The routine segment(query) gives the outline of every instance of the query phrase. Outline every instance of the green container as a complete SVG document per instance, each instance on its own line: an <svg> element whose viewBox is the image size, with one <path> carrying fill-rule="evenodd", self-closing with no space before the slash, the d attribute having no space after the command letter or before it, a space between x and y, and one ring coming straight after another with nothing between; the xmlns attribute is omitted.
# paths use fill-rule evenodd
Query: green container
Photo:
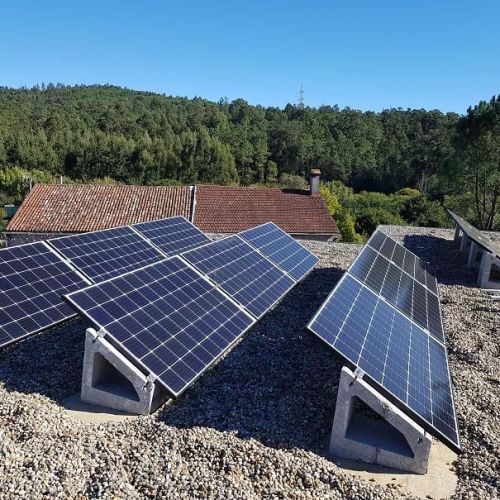
<svg viewBox="0 0 500 500"><path fill-rule="evenodd" d="M5 205L5 214L6 218L11 219L15 214L19 207L19 206L12 204L7 204L9 205Z"/></svg>

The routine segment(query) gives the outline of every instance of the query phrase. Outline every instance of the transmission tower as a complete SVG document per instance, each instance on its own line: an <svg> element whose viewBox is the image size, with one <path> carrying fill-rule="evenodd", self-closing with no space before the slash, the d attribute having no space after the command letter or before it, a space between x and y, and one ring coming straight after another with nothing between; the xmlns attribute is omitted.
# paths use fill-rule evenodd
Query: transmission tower
<svg viewBox="0 0 500 500"><path fill-rule="evenodd" d="M301 83L299 94L299 106L300 108L304 108L304 91L303 86Z"/></svg>

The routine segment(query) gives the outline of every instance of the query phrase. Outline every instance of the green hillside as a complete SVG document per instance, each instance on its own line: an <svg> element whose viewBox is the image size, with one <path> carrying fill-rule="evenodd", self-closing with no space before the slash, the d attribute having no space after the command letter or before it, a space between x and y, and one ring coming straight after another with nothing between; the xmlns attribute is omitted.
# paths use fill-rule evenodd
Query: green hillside
<svg viewBox="0 0 500 500"><path fill-rule="evenodd" d="M407 187L416 188L428 198L442 202L447 194L461 213L482 227L493 227L499 190L500 99L481 103L463 116L436 111L392 109L377 113L327 106L312 108L288 105L283 109L252 106L243 100L212 102L197 98L191 99L172 97L109 86L77 86L49 85L41 88L19 89L0 88L0 167L5 178L13 167L42 171L37 177L51 178L58 174L83 181L107 177L119 182L147 184L190 183L243 184L275 183L281 179L292 183L305 176L311 166L322 168L324 181L338 181L358 192L362 190L392 193Z"/></svg>

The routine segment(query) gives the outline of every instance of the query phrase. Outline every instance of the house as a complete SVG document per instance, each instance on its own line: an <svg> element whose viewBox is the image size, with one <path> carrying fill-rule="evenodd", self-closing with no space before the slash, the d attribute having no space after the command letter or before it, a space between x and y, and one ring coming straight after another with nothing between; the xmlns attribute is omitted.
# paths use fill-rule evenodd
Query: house
<svg viewBox="0 0 500 500"><path fill-rule="evenodd" d="M337 227L318 191L319 183L319 170L311 176L311 190L303 191L268 188L210 186L143 186L121 185L80 185L76 184L36 185L27 196L7 226L5 233L8 246L70 234L93 231L145 221L177 216L184 216L207 233L231 234L271 220L294 236L312 239L330 240L340 236Z"/></svg>
<svg viewBox="0 0 500 500"><path fill-rule="evenodd" d="M198 186L196 190L196 199L194 215L194 224L206 233L221 233L232 234L271 221L293 236L310 239L328 240L338 237L339 231L321 196L274 188L236 187L224 186Z"/></svg>

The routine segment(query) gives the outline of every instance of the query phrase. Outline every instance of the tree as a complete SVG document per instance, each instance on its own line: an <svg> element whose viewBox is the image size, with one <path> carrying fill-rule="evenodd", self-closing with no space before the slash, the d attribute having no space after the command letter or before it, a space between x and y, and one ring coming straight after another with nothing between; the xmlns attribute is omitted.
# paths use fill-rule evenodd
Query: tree
<svg viewBox="0 0 500 500"><path fill-rule="evenodd" d="M455 142L455 152L443 166L441 173L443 179L447 181L448 189L455 194L461 194L464 190L470 194L475 213L474 222L478 228L488 230L493 228L497 217L500 193L500 96L492 98L490 102L482 101L477 105L468 109L467 115L461 118L458 124Z"/></svg>

